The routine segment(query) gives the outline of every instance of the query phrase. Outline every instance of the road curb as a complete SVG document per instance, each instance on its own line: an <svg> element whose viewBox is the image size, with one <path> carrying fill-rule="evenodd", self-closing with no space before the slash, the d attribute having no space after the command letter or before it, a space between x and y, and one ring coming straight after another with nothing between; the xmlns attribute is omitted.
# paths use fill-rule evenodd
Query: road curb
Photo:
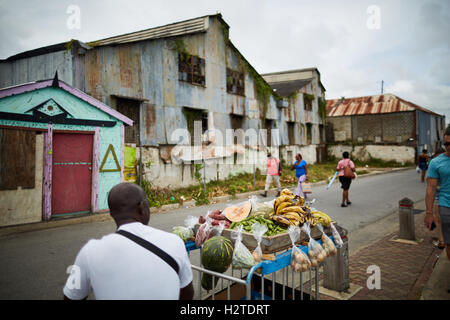
<svg viewBox="0 0 450 320"><path fill-rule="evenodd" d="M0 237L3 237L25 232L36 231L61 227L77 224L111 221L113 220L108 211L97 213L82 216L62 218L48 221L43 221L34 223L10 226L0 227ZM242 199L247 199L255 195L261 195L264 190L259 190L237 194L233 196L229 195L215 197L211 199L209 204L221 203L233 200ZM151 214L158 214L178 209L181 209L196 206L194 200L186 201L181 204L177 203L173 204L164 205L160 207L150 207ZM367 173L356 178L359 179L370 176L384 174L406 170L412 169L412 167L406 168L395 168L388 171ZM311 183L315 186L326 185L329 181L324 180L319 182ZM275 196L277 192L276 188L268 190L268 196ZM297 187L287 187L287 189L294 191Z"/></svg>

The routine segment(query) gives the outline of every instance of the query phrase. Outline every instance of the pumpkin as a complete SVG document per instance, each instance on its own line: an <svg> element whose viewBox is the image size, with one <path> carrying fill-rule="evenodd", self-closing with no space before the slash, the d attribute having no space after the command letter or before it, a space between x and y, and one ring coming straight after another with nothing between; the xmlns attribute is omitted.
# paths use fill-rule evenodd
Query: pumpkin
<svg viewBox="0 0 450 320"><path fill-rule="evenodd" d="M243 204L244 205L238 206L232 206L228 207L224 210L224 214L227 219L233 222L238 222L243 220L248 217L251 211L252 207L251 203L252 202L248 201Z"/></svg>
<svg viewBox="0 0 450 320"><path fill-rule="evenodd" d="M201 258L201 262L204 267L209 270L221 273L225 272L229 267L232 261L233 253L234 250L232 242L228 239L222 236L214 236L205 242L202 248ZM202 287L206 290L210 290L215 287L218 281L218 277L215 277L214 286L212 280L212 275L207 274L203 273L202 277L201 282Z"/></svg>

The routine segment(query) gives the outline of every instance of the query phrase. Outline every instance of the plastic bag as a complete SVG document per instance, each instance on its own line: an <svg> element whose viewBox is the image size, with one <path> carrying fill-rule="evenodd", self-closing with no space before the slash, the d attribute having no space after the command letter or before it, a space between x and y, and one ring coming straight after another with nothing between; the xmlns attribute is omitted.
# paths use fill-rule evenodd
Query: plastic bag
<svg viewBox="0 0 450 320"><path fill-rule="evenodd" d="M290 237L292 243L291 264L292 269L296 272L302 272L307 271L311 267L311 263L306 254L295 245L300 235L301 231L298 226L290 226L288 229L288 233Z"/></svg>
<svg viewBox="0 0 450 320"><path fill-rule="evenodd" d="M212 233L214 229L212 225L212 223L213 219L207 216L206 218L206 222L201 225L198 230L196 236L195 241L196 247L199 247L211 237L212 237Z"/></svg>
<svg viewBox="0 0 450 320"><path fill-rule="evenodd" d="M310 232L310 227L309 223L305 223L302 227L302 231L303 229L307 234L309 238L308 251L308 255L310 259L312 268L313 267L318 267L321 262L327 257L327 255L325 251L321 245L311 237Z"/></svg>
<svg viewBox="0 0 450 320"><path fill-rule="evenodd" d="M173 227L173 228L172 232L177 235L185 242L189 241L190 240L194 240L194 231L195 223L196 225L198 219L197 218L192 216L188 216L184 221L185 226L179 226Z"/></svg>
<svg viewBox="0 0 450 320"><path fill-rule="evenodd" d="M339 233L333 223L332 222L330 226L332 233L332 235L334 239L336 249L337 248L341 248L343 244L343 242L341 237Z"/></svg>
<svg viewBox="0 0 450 320"><path fill-rule="evenodd" d="M250 268L254 266L256 262L253 256L248 249L242 242L242 238L243 226L239 225L233 232L231 236L235 241L232 263L233 268L238 269L246 268Z"/></svg>
<svg viewBox="0 0 450 320"><path fill-rule="evenodd" d="M337 250L333 242L324 232L323 228L321 224L319 224L317 225L318 229L322 232L322 238L321 236L322 242L322 246L327 254L327 256L333 256L337 254Z"/></svg>
<svg viewBox="0 0 450 320"><path fill-rule="evenodd" d="M416 171L419 175L421 171L419 167L419 166L416 167Z"/></svg>
<svg viewBox="0 0 450 320"><path fill-rule="evenodd" d="M258 262L262 261L262 255L263 255L261 247L262 238L264 235L268 230L267 226L263 224L256 222L251 227L253 235L257 241L257 246L253 252L254 253L252 253L254 257L256 262Z"/></svg>
<svg viewBox="0 0 450 320"><path fill-rule="evenodd" d="M223 228L224 230L226 226L226 222L225 220L221 220L218 224L218 225L213 226L213 236L221 236L223 231Z"/></svg>

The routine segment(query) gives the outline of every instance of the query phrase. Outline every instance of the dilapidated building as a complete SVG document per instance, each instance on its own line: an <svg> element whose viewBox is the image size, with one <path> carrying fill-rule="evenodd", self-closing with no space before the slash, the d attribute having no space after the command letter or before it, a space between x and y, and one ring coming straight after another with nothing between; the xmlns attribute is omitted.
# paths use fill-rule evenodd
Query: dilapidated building
<svg viewBox="0 0 450 320"><path fill-rule="evenodd" d="M208 158L205 172L206 180L219 179L241 172L251 172L258 168L264 171L267 148L282 154L287 162L293 161L293 146L319 145L322 138L315 95L307 112L302 98L289 97L288 104L267 82L242 55L228 37L229 27L220 14L197 18L87 43L76 40L24 52L0 61L0 87L4 87L49 78L58 70L60 79L94 97L133 120L133 126L125 127L125 144L137 146L142 171L148 180L159 186L187 186L195 183L193 163L203 158ZM317 160L316 147L303 151L304 157L312 163ZM312 81L311 86L324 90L320 82ZM193 139L198 131L201 137Z"/></svg>
<svg viewBox="0 0 450 320"><path fill-rule="evenodd" d="M432 153L442 144L445 127L445 117L394 95L388 93L379 95L350 98L332 99L327 101L326 133L329 144L329 152L337 157L341 156L342 151L353 151L354 156L364 159L370 157L388 160L395 160L401 162L414 162L416 155L425 149Z"/></svg>

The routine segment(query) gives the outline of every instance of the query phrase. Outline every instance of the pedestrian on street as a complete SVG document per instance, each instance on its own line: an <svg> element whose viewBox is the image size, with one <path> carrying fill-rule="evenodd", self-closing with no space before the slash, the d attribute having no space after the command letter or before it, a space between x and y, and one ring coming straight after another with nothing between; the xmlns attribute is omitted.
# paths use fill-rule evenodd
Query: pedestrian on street
<svg viewBox="0 0 450 320"><path fill-rule="evenodd" d="M165 300L192 299L194 294L192 283L193 278L190 261L183 241L176 235L149 226L150 212L146 194L138 185L130 183L121 183L111 189L108 196L108 204L110 213L118 228L117 232L105 236L100 239L94 239L87 242L78 253L70 275L63 290L65 299L78 300L86 299L92 290L97 300Z"/></svg>
<svg viewBox="0 0 450 320"><path fill-rule="evenodd" d="M302 155L300 153L296 155L296 162L292 165L291 170L295 169L296 171L296 177L298 181L296 196L300 197L302 192L301 184L306 181L308 180L308 170L307 163L306 161L302 159ZM305 199L307 199L307 195L303 194Z"/></svg>
<svg viewBox="0 0 450 320"><path fill-rule="evenodd" d="M425 181L425 176L428 169L428 165L429 157L426 149L424 149L423 148L422 153L419 154L417 160L417 164L418 166L421 171L421 182L424 183Z"/></svg>
<svg viewBox="0 0 450 320"><path fill-rule="evenodd" d="M280 177L282 172L281 163L280 159L272 156L273 155L269 152L267 155L267 172L266 177L265 190L263 194L264 197L267 197L267 194L272 181L274 179L277 186L277 196L279 196L281 192L281 190Z"/></svg>
<svg viewBox="0 0 450 320"><path fill-rule="evenodd" d="M439 182L436 188L435 198L433 206L434 221L435 221L437 231L438 235L438 243L437 245L439 249L443 249L445 248L445 244L444 244L441 226L441 222L438 207L439 197L440 191L440 187ZM445 152L444 148L439 147L436 151L434 155L433 154L430 161Z"/></svg>
<svg viewBox="0 0 450 320"><path fill-rule="evenodd" d="M440 217L441 229L448 259L450 260L450 125L446 130L444 136L444 144L446 152L433 159L430 163L427 176L426 203L426 213L424 221L426 227L427 227L430 231L434 222L436 224L433 212L433 206L435 198L437 186L440 185L438 208Z"/></svg>
<svg viewBox="0 0 450 320"><path fill-rule="evenodd" d="M338 162L337 169L339 172L339 180L341 184L341 188L343 189L341 207L346 207L352 203L349 199L349 190L352 180L355 176L354 174L355 170L355 166L353 162L349 157L349 152L343 152L343 159Z"/></svg>

